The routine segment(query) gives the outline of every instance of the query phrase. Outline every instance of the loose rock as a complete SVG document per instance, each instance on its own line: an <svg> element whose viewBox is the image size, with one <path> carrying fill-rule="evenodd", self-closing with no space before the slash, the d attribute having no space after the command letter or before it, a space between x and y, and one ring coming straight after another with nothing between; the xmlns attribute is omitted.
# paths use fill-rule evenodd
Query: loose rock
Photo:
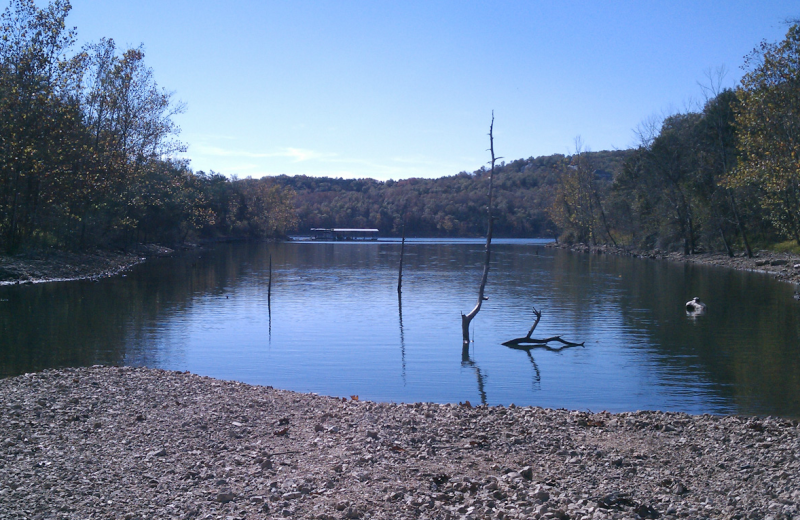
<svg viewBox="0 0 800 520"><path fill-rule="evenodd" d="M603 519L650 518L796 518L800 513L800 431L797 421L772 417L757 419L659 412L597 413L518 407L474 407L428 404L386 404L294 393L165 370L91 367L48 371L0 380L0 518L183 518L187 519L236 518L394 519L399 518Z"/></svg>

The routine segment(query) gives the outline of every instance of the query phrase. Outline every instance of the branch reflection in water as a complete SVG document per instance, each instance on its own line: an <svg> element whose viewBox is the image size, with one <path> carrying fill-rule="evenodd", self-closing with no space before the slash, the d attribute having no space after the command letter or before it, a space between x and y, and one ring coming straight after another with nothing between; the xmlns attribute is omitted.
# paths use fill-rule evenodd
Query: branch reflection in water
<svg viewBox="0 0 800 520"><path fill-rule="evenodd" d="M401 356L401 363L402 369L401 374L403 382L403 386L406 386L406 360L405 356L406 352L405 345L405 341L403 324L402 303L402 294L398 289L398 304L399 324L400 334Z"/></svg>
<svg viewBox="0 0 800 520"><path fill-rule="evenodd" d="M468 367L474 369L477 379L478 389L481 399L481 404L487 404L487 397L484 384L484 377L479 367L470 356L469 348L470 344L465 342L462 347L462 354L461 365L466 368Z"/></svg>
<svg viewBox="0 0 800 520"><path fill-rule="evenodd" d="M525 351L530 361L534 371L532 386L534 390L541 389L541 374L538 366L531 352L534 349L541 349L553 352L559 352L565 349L579 346L584 347L583 343L577 344L566 344L559 347L551 347L547 344L525 345L516 345L506 341L503 345L511 349Z"/></svg>
<svg viewBox="0 0 800 520"><path fill-rule="evenodd" d="M527 349L526 352L534 371L534 374L532 382L532 389L535 390L541 389L541 376L539 368L529 349Z"/></svg>
<svg viewBox="0 0 800 520"><path fill-rule="evenodd" d="M272 330L271 313L271 300L272 278L272 254L269 255L268 280L268 291L267 295L268 313L268 343L271 347L271 334Z"/></svg>

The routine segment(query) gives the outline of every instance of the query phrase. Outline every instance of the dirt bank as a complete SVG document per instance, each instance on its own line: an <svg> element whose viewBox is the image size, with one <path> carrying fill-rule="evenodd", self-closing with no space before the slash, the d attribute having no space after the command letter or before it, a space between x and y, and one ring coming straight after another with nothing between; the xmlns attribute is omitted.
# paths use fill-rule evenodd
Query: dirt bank
<svg viewBox="0 0 800 520"><path fill-rule="evenodd" d="M482 518L634 519L639 518L797 518L800 513L800 432L797 421L651 412L612 414L531 408L422 404L384 404L296 393L162 370L96 367L43 372L0 381L0 518L138 519L167 518L195 519L315 518L319 519Z"/></svg>
<svg viewBox="0 0 800 520"><path fill-rule="evenodd" d="M125 271L149 257L170 255L174 250L161 246L152 244L138 246L133 250L127 252L98 250L90 253L76 253L61 251L39 251L10 256L0 256L0 285L35 283L84 279L97 279L115 275Z"/></svg>
<svg viewBox="0 0 800 520"><path fill-rule="evenodd" d="M545 247L551 247L570 250L576 252L596 254L608 254L640 258L659 259L679 262L718 266L747 271L751 271L768 273L777 279L793 283L800 284L800 256L789 253L779 253L763 250L756 253L754 259L743 256L730 257L721 253L705 253L689 255L674 252L670 253L658 250L645 251L620 248L606 245L592 246L581 244L572 245L551 243Z"/></svg>

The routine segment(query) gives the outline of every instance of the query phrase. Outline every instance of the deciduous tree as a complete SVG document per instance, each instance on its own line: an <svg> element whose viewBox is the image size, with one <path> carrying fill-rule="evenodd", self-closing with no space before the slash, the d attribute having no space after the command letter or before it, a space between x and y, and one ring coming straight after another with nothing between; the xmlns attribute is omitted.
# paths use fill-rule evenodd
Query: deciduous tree
<svg viewBox="0 0 800 520"><path fill-rule="evenodd" d="M739 102L735 113L739 148L741 155L740 161L731 178L734 186L758 186L762 206L767 210L770 219L777 229L800 244L800 25L796 24L791 26L784 40L776 44L764 42L746 58L746 66L749 70L742 79L737 95Z"/></svg>

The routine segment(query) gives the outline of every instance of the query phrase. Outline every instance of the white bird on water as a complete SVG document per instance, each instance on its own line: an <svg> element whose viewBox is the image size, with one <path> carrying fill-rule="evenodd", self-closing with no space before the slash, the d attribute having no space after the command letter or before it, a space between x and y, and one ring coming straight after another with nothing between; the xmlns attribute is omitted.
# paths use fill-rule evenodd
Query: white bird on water
<svg viewBox="0 0 800 520"><path fill-rule="evenodd" d="M694 297L693 299L687 302L685 306L687 314L694 315L700 315L705 314L707 309L707 305L700 301L699 297Z"/></svg>

